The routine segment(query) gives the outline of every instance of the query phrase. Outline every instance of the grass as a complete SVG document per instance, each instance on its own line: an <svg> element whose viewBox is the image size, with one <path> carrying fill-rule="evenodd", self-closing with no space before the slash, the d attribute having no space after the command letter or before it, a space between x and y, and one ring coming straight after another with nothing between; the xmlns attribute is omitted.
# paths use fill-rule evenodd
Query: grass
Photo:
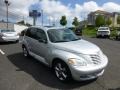
<svg viewBox="0 0 120 90"><path fill-rule="evenodd" d="M83 29L83 36L92 37L96 37L96 32L97 32L96 28L92 27L94 28L87 28Z"/></svg>
<svg viewBox="0 0 120 90"><path fill-rule="evenodd" d="M92 37L96 37L96 35L97 31L95 27L89 27L91 28L87 28L83 29L83 36ZM111 35L110 36L111 38L115 38L117 34L116 31L117 33L116 29L112 29L114 30L111 30Z"/></svg>
<svg viewBox="0 0 120 90"><path fill-rule="evenodd" d="M115 38L117 35L117 31L116 30L112 30L111 33L110 37L113 38Z"/></svg>

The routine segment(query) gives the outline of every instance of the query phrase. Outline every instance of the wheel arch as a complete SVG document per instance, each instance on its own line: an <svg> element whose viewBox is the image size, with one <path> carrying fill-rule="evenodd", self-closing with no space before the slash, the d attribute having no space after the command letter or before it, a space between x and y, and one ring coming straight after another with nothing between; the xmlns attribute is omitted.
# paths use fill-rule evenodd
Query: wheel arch
<svg viewBox="0 0 120 90"><path fill-rule="evenodd" d="M67 64L63 59L59 58L54 58L52 61L51 66L52 68L54 64L59 61L63 62L68 66Z"/></svg>

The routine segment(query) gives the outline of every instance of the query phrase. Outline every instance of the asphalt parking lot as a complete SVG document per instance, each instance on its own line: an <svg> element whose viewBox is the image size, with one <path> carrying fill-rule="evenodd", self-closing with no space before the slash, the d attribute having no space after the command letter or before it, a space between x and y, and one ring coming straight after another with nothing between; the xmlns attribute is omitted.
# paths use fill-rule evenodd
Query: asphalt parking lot
<svg viewBox="0 0 120 90"><path fill-rule="evenodd" d="M95 80L80 82L72 81L66 84L59 81L57 79L53 74L50 68L47 67L40 63L36 60L33 58L28 58L30 59L25 58L22 54L22 49L19 43L4 43L0 44L0 90L120 90L120 41L106 39L88 38L86 39L98 45L108 57L109 59L109 63L103 76L102 76Z"/></svg>

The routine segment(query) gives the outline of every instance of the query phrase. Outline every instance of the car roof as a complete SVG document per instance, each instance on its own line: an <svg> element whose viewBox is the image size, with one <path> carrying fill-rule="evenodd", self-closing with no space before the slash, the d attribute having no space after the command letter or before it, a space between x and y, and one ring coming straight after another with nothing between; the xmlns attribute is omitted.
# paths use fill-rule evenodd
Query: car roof
<svg viewBox="0 0 120 90"><path fill-rule="evenodd" d="M108 27L98 27L101 28L110 28Z"/></svg>
<svg viewBox="0 0 120 90"><path fill-rule="evenodd" d="M65 27L60 27L48 26L30 26L34 28L39 28L45 30L43 31L47 31L51 29L65 29Z"/></svg>

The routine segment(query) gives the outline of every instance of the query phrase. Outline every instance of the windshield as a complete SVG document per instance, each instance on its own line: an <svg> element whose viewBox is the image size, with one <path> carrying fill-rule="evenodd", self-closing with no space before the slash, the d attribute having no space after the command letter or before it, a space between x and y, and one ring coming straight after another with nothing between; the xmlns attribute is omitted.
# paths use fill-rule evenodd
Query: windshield
<svg viewBox="0 0 120 90"><path fill-rule="evenodd" d="M16 32L13 30L1 30L1 32L4 32L2 33L7 32Z"/></svg>
<svg viewBox="0 0 120 90"><path fill-rule="evenodd" d="M97 31L100 33L108 33L110 31Z"/></svg>
<svg viewBox="0 0 120 90"><path fill-rule="evenodd" d="M50 41L55 43L58 42L66 42L79 40L81 38L79 38L73 33L74 32L69 29L50 29L52 30L48 30L48 34Z"/></svg>
<svg viewBox="0 0 120 90"><path fill-rule="evenodd" d="M102 27L104 28L99 28L99 30L108 30L108 28L106 27Z"/></svg>

